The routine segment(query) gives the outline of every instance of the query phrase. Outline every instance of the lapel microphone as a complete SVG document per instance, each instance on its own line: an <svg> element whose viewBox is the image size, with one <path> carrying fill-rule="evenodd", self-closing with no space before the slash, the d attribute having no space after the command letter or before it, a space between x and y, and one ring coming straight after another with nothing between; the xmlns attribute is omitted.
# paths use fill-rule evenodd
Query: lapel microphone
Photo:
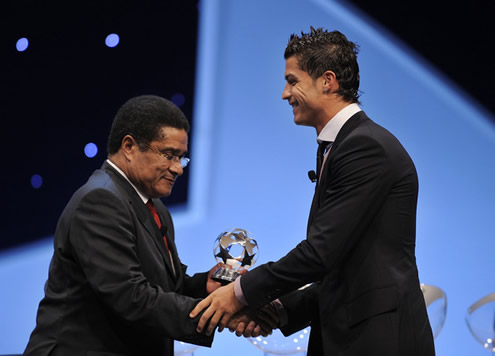
<svg viewBox="0 0 495 356"><path fill-rule="evenodd" d="M308 176L311 181L311 182L315 183L317 179L316 172L314 170L310 170L309 172L308 170Z"/></svg>

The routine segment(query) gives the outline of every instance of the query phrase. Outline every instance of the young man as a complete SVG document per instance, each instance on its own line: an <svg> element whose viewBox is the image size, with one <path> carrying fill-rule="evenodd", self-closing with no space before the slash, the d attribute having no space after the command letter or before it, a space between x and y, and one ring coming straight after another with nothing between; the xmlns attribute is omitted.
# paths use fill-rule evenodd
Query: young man
<svg viewBox="0 0 495 356"><path fill-rule="evenodd" d="M307 237L279 261L260 266L236 280L233 284L219 289L199 304L191 313L191 317L197 317L199 311L206 309L198 325L198 332L206 328L209 335L219 322L221 329L228 321L230 316L245 305L255 310L278 298L283 306L281 328L286 336L311 324L308 355L331 355L434 356L433 338L419 281L415 257L415 233L418 184L415 167L407 152L393 135L369 119L359 106L359 69L357 61L357 46L338 31L330 32L311 28L310 34L292 35L285 51L286 67L285 74L286 84L281 97L292 106L295 124L315 127L319 145L317 171L313 176L317 183L308 221ZM309 283L314 283L304 290L296 290Z"/></svg>

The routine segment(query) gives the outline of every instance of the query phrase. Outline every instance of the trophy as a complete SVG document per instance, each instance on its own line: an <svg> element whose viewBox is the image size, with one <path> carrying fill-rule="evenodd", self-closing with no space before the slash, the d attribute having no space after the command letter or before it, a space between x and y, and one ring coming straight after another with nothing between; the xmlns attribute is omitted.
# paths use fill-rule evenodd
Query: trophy
<svg viewBox="0 0 495 356"><path fill-rule="evenodd" d="M212 278L225 284L232 282L241 274L240 270L249 268L256 262L258 249L258 244L251 234L245 230L238 228L234 228L223 232L217 237L214 243L213 253L217 262L223 262L226 266L219 267L213 274Z"/></svg>
<svg viewBox="0 0 495 356"><path fill-rule="evenodd" d="M480 299L468 308L467 313L465 318L467 325L473 336L483 347L491 351L492 355L495 355L495 292L494 292Z"/></svg>
<svg viewBox="0 0 495 356"><path fill-rule="evenodd" d="M434 338L436 338L439 334L442 329L446 319L447 307L447 297L445 293L441 288L431 285L423 284L423 282L420 286L424 297L428 315Z"/></svg>

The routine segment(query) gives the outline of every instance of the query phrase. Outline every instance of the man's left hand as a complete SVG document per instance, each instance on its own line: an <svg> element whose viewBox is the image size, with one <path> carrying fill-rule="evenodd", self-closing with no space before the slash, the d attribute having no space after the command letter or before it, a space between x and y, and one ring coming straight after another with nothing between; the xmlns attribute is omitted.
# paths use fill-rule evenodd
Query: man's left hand
<svg viewBox="0 0 495 356"><path fill-rule="evenodd" d="M212 277L213 273L217 271L220 267L225 267L225 264L221 263L217 263L213 268L212 267L208 273L207 286L206 284L207 293L210 294L214 291L222 286L222 283L216 280L212 279Z"/></svg>

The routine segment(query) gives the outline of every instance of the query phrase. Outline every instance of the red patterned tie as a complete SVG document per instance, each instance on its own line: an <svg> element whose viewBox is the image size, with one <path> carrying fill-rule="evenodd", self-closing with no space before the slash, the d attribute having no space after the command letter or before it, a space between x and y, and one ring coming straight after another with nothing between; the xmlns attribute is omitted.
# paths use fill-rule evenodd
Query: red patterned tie
<svg viewBox="0 0 495 356"><path fill-rule="evenodd" d="M162 225L156 208L153 203L151 199L146 203L147 208L149 209L153 216L155 221L159 228L160 230L162 226ZM168 243L166 237L167 236L163 236L163 239L165 243L167 250L168 252L169 250Z"/></svg>

